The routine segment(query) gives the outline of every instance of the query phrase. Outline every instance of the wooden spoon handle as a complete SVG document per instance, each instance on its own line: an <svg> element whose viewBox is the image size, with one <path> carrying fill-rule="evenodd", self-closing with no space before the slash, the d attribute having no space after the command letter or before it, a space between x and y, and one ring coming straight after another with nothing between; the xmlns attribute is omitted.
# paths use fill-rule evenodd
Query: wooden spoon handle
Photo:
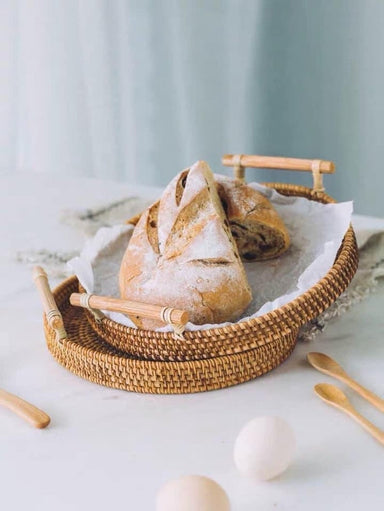
<svg viewBox="0 0 384 511"><path fill-rule="evenodd" d="M28 422L33 426L37 428L45 428L50 422L50 417L44 412L38 408L15 395L12 394L4 390L0 389L0 404L6 407L21 417Z"/></svg>
<svg viewBox="0 0 384 511"><path fill-rule="evenodd" d="M384 446L384 432L378 428L363 416L359 413L351 406L350 407L343 409L355 420L368 432L377 440Z"/></svg>
<svg viewBox="0 0 384 511"><path fill-rule="evenodd" d="M346 376L341 379L360 395L382 412L384 413L384 400L354 380L348 376Z"/></svg>

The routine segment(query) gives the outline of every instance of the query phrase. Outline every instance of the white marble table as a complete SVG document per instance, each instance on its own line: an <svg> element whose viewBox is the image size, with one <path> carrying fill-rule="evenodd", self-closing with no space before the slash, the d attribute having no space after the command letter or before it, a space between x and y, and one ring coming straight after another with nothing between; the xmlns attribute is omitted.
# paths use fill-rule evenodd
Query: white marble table
<svg viewBox="0 0 384 511"><path fill-rule="evenodd" d="M59 222L62 209L90 207L131 194L154 196L156 191L115 183L87 180L72 180L46 176L4 175L0 177L1 224L0 279L1 326L0 331L0 386L25 398L47 411L52 416L52 424L45 430L35 430L5 409L0 409L0 508L5 511L21 510L62 511L119 509L137 511L153 511L155 492L164 482L178 475L193 473L208 475L218 481L229 493L233 511L284 510L306 511L384 509L384 449L348 418L320 401L311 390L315 382L332 380L308 367L304 361L306 352L313 350L324 351L334 356L359 380L380 394L384 394L384 295L383 288L335 322L310 345L299 344L290 359L276 370L258 380L225 390L185 396L156 396L132 394L98 386L81 379L59 366L46 349L42 329L40 304L28 269L13 260L16 250L35 249L70 250L80 248L84 241L79 233ZM297 435L297 454L294 465L283 477L269 483L254 484L237 475L232 460L233 441L240 427L252 417L267 414L280 415L290 422ZM358 397L349 392L353 403L362 412L384 430L384 416ZM360 217L355 221L369 227L384 227L384 221Z"/></svg>

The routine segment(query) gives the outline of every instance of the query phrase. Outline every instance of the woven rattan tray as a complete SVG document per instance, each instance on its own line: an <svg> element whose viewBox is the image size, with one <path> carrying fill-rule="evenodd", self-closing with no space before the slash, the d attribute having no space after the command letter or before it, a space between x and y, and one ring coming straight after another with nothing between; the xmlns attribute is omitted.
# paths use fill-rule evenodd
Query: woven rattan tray
<svg viewBox="0 0 384 511"><path fill-rule="evenodd" d="M55 331L45 318L44 324L48 348L59 363L76 374L93 382L112 387L137 392L178 394L205 391L227 387L253 379L273 369L285 360L294 348L299 328L316 317L334 302L347 287L356 271L358 263L357 246L352 226L346 233L333 265L325 277L309 290L284 306L258 318L224 327L184 333L185 340L176 339L171 332L155 332L126 327L107 318L97 322L89 311L69 305L69 296L80 288L75 276L63 282L53 293L58 308L62 315L67 337L59 342ZM331 197L322 192L305 187L278 183L266 184L284 195L300 196L326 203L335 202Z"/></svg>

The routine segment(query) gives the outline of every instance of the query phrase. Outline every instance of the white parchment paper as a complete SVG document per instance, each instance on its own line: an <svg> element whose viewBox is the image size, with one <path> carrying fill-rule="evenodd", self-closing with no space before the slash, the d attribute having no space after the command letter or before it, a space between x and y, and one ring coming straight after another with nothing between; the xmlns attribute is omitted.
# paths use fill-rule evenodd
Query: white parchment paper
<svg viewBox="0 0 384 511"><path fill-rule="evenodd" d="M331 267L351 219L353 208L352 202L333 204L323 204L303 198L283 196L274 190L255 183L249 185L267 196L286 225L291 238L291 245L287 252L280 257L270 261L244 263L254 299L238 322L253 317L260 316L287 303L305 292L324 276ZM87 292L101 295L119 297L118 278L121 261L134 227L125 225L117 225L109 228L101 228L94 237L87 242L79 257L72 259L68 264ZM124 314L103 311L107 317L128 326L136 327ZM225 325L195 325L188 323L187 330L205 329ZM171 328L164 326L163 331Z"/></svg>

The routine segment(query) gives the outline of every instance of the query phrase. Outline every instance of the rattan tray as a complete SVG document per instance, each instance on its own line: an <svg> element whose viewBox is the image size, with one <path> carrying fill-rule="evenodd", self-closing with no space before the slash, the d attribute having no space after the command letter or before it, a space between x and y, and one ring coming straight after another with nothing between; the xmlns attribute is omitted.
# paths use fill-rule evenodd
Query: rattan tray
<svg viewBox="0 0 384 511"><path fill-rule="evenodd" d="M282 307L255 319L220 328L184 333L185 340L176 340L171 332L162 333L131 328L118 324L107 318L98 321L85 309L69 305L69 295L80 287L75 276L63 282L54 292L56 303L63 317L67 338L59 342L55 332L45 319L45 331L48 347L55 358L65 367L76 374L93 382L112 387L137 392L178 394L205 391L227 387L253 379L273 369L285 360L294 349L299 328L328 308L347 287L356 271L358 263L357 246L352 226L346 233L333 265L325 277L305 293ZM325 203L335 202L330 196L308 188L294 185L271 183L267 184L283 194L305 197Z"/></svg>

